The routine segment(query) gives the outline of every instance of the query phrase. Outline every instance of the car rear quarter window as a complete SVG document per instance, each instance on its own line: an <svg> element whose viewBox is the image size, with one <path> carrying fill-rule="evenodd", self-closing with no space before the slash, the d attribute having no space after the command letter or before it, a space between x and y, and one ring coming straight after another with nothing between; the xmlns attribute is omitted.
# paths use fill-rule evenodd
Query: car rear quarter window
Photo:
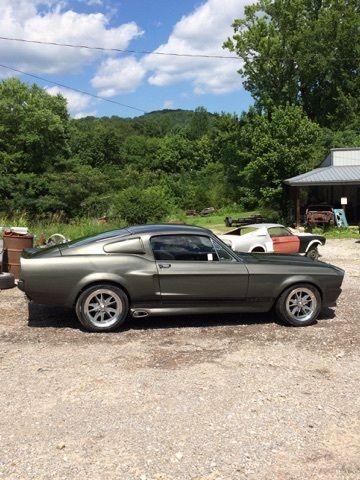
<svg viewBox="0 0 360 480"><path fill-rule="evenodd" d="M243 227L238 230L240 230L239 234L241 235L245 235L256 231L259 230L258 228L254 227Z"/></svg>
<svg viewBox="0 0 360 480"><path fill-rule="evenodd" d="M217 253L210 238L206 236L194 235L166 235L152 237L150 241L154 256L156 260L185 261L215 261L219 260Z"/></svg>
<svg viewBox="0 0 360 480"><path fill-rule="evenodd" d="M103 249L107 253L130 254L145 254L145 250L142 242L140 238L129 238L115 242L110 243L105 245Z"/></svg>

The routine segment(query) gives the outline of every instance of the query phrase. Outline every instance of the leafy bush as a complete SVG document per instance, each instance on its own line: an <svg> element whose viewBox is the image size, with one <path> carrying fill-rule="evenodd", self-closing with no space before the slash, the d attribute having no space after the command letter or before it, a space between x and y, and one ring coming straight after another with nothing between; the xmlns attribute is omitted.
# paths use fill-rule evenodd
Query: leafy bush
<svg viewBox="0 0 360 480"><path fill-rule="evenodd" d="M139 224L159 221L164 219L170 211L170 203L166 191L160 187L150 187L144 190L137 187L129 187L116 196L113 206L113 214L118 216L129 224Z"/></svg>

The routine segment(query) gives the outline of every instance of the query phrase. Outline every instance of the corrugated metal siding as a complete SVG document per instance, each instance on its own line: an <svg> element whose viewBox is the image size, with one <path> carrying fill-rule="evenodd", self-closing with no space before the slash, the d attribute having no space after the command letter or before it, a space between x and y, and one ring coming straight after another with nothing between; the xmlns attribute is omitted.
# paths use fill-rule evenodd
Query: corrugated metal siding
<svg viewBox="0 0 360 480"><path fill-rule="evenodd" d="M333 149L332 154L332 166L360 166L360 149L338 150Z"/></svg>
<svg viewBox="0 0 360 480"><path fill-rule="evenodd" d="M327 185L343 183L348 184L360 184L360 165L358 166L334 166L318 168L304 174L288 179L286 179L284 183L294 186L305 186L327 184Z"/></svg>

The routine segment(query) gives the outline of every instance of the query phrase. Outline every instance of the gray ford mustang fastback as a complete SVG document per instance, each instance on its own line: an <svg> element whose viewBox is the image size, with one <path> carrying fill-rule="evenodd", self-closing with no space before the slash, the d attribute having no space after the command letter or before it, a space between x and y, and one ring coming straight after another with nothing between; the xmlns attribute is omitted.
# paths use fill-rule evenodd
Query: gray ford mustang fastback
<svg viewBox="0 0 360 480"><path fill-rule="evenodd" d="M294 255L254 254L236 254L208 229L183 225L143 225L116 230L43 249L29 249L24 251L21 260L21 273L18 285L32 301L44 304L57 304L75 308L79 320L86 329L93 331L111 331L117 329L125 320L130 312L135 317L154 315L242 312L268 312L273 306L280 320L294 326L303 326L313 324L323 306L335 306L341 289L344 273L342 269L325 263Z"/></svg>

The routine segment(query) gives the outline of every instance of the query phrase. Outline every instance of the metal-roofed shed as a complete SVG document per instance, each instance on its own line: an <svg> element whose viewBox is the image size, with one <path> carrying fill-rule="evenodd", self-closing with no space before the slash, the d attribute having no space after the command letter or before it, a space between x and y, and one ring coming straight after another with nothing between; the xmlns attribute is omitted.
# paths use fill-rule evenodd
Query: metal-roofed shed
<svg viewBox="0 0 360 480"><path fill-rule="evenodd" d="M360 221L360 148L353 148L351 149L332 149L328 155L318 168L300 175L285 180L284 183L290 187L295 204L296 218L296 223L300 225L300 217L307 205L312 204L326 203L336 208L342 208L341 199L346 198L347 204L345 208L348 221L357 225Z"/></svg>

